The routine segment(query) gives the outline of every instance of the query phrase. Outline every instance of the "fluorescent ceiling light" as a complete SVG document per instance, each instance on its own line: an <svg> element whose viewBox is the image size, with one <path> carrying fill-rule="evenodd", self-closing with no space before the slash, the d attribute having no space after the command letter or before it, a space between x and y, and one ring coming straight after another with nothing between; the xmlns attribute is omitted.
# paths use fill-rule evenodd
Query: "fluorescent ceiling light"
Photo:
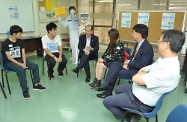
<svg viewBox="0 0 187 122"><path fill-rule="evenodd" d="M120 5L124 6L122 5L129 6L133 4L131 4L118 4Z"/></svg>
<svg viewBox="0 0 187 122"><path fill-rule="evenodd" d="M164 6L167 4L154 4L152 5Z"/></svg>
<svg viewBox="0 0 187 122"><path fill-rule="evenodd" d="M113 0L96 0L96 2L113 2Z"/></svg>

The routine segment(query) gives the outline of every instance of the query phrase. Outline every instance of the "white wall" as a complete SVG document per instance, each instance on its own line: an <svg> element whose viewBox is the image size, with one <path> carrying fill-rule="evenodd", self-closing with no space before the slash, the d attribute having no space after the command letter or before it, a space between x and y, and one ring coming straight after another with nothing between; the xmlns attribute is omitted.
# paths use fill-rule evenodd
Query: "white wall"
<svg viewBox="0 0 187 122"><path fill-rule="evenodd" d="M35 31L33 32L23 33L24 38L26 36L42 36L46 34L47 33L46 28L45 29L47 23L41 23L39 22L38 9L38 0L32 0L33 2L33 7L34 19L35 27L34 25ZM65 6L67 8L71 5L77 6L76 5L76 0L58 0L61 6ZM64 33L68 33L69 32L68 27L64 27L59 23L58 22L56 23L58 27L58 34ZM8 37L7 36L6 34L0 34L0 39L4 39ZM1 4L3 4L2 2Z"/></svg>

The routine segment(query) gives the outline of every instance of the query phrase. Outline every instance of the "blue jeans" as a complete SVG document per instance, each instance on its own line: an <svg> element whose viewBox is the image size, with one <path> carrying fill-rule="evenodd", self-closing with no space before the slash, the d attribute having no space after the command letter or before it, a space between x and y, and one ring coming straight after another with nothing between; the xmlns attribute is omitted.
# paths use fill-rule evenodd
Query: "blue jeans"
<svg viewBox="0 0 187 122"><path fill-rule="evenodd" d="M25 69L20 66L19 66L16 64L12 62L8 62L7 64L8 68L11 68L9 69L16 72L19 79L20 85L22 89L22 91L24 91L28 90L26 75L26 69ZM27 68L32 70L32 72L34 80L34 84L39 83L40 81L39 72L39 68L37 64L31 62L26 60L26 66L29 67ZM24 60L21 59L17 60L18 62L22 63L23 61Z"/></svg>

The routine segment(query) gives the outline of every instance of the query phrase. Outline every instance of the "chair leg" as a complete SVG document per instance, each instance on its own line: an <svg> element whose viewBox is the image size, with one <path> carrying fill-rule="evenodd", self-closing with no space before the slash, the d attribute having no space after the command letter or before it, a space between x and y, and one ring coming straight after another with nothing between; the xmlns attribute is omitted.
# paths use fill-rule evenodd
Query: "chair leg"
<svg viewBox="0 0 187 122"><path fill-rule="evenodd" d="M126 120L125 115L124 115L121 120L121 122L126 122Z"/></svg>
<svg viewBox="0 0 187 122"><path fill-rule="evenodd" d="M146 122L149 122L149 119L146 119Z"/></svg>
<svg viewBox="0 0 187 122"><path fill-rule="evenodd" d="M187 74L187 70L185 70L184 73L185 75L184 82L186 82Z"/></svg>
<svg viewBox="0 0 187 122"><path fill-rule="evenodd" d="M107 70L106 68L103 78L104 79L105 79Z"/></svg>
<svg viewBox="0 0 187 122"><path fill-rule="evenodd" d="M8 81L7 72L5 73L7 84L9 92L10 96L11 94L10 86Z"/></svg>
<svg viewBox="0 0 187 122"><path fill-rule="evenodd" d="M65 66L66 74L67 75L68 75L67 66Z"/></svg>
<svg viewBox="0 0 187 122"><path fill-rule="evenodd" d="M186 82L186 72L185 75L184 82Z"/></svg>
<svg viewBox="0 0 187 122"><path fill-rule="evenodd" d="M78 59L77 68L80 62ZM77 78L79 75L79 71L77 74ZM80 69L79 70L80 72Z"/></svg>
<svg viewBox="0 0 187 122"><path fill-rule="evenodd" d="M30 72L31 80L34 87L34 80L33 75L31 70L29 70Z"/></svg>
<svg viewBox="0 0 187 122"><path fill-rule="evenodd" d="M119 85L121 79L119 77L117 85Z"/></svg>
<svg viewBox="0 0 187 122"><path fill-rule="evenodd" d="M7 99L7 97L3 88L1 83L0 81L0 86L3 93L5 99Z"/></svg>
<svg viewBox="0 0 187 122"><path fill-rule="evenodd" d="M186 70L187 61L186 63L187 57L187 49L185 53L185 58L183 63L182 72L185 72Z"/></svg>
<svg viewBox="0 0 187 122"><path fill-rule="evenodd" d="M1 69L2 82L2 86L4 87L4 76L3 69Z"/></svg>
<svg viewBox="0 0 187 122"><path fill-rule="evenodd" d="M44 76L44 59L42 59L42 73Z"/></svg>
<svg viewBox="0 0 187 122"><path fill-rule="evenodd" d="M158 117L156 113L155 121L158 122Z"/></svg>

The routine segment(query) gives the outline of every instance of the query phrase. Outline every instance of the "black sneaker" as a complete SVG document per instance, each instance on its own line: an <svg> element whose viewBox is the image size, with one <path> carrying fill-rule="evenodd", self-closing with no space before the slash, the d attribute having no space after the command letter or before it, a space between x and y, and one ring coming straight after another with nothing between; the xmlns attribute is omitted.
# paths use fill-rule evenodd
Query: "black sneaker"
<svg viewBox="0 0 187 122"><path fill-rule="evenodd" d="M58 70L58 74L60 78L61 77L63 76L63 72Z"/></svg>
<svg viewBox="0 0 187 122"><path fill-rule="evenodd" d="M38 90L42 91L46 90L46 88L39 84L36 86L34 84L33 88L34 90Z"/></svg>
<svg viewBox="0 0 187 122"><path fill-rule="evenodd" d="M30 97L28 90L24 91L23 90L23 95L24 99L28 100Z"/></svg>
<svg viewBox="0 0 187 122"><path fill-rule="evenodd" d="M48 74L48 76L50 80L53 79L54 79L54 75L52 74Z"/></svg>

